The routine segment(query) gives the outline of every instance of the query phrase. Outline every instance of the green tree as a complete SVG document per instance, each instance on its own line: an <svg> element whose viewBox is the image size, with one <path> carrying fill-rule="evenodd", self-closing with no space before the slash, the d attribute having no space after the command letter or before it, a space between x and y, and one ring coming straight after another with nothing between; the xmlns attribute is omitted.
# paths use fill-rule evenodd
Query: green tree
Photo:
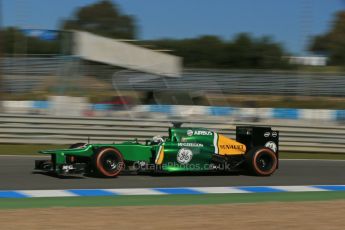
<svg viewBox="0 0 345 230"><path fill-rule="evenodd" d="M330 30L325 34L316 36L312 41L309 48L312 52L320 54L325 54L329 56L330 60L330 64L336 65L340 65L345 66L345 11L340 11L342 12L337 13L333 22Z"/></svg>
<svg viewBox="0 0 345 230"><path fill-rule="evenodd" d="M60 45L58 40L49 41L45 41L35 37L29 37L24 35L20 29L13 27L7 27L2 31L3 35L4 43L4 53L9 55L16 54L58 54L60 51Z"/></svg>
<svg viewBox="0 0 345 230"><path fill-rule="evenodd" d="M253 53L253 52L255 45L253 40L250 36L249 34L244 33L240 33L235 37L233 41L229 41L227 45L226 52L226 57L225 62L226 66L232 66L236 68L245 68L254 67L251 63L250 64Z"/></svg>
<svg viewBox="0 0 345 230"><path fill-rule="evenodd" d="M244 33L239 34L232 40L225 41L216 36L209 35L191 39L184 39L180 40L168 39L145 42L160 48L173 50L173 54L183 57L185 66L190 67L213 68L285 68L289 66L282 58L285 54L283 47L278 43L273 42L269 37L253 38L251 35Z"/></svg>
<svg viewBox="0 0 345 230"><path fill-rule="evenodd" d="M18 53L18 43L26 41L25 40L25 38L23 34L16 28L12 27L7 27L9 28L6 28L2 31L4 43L4 53L7 54L11 54Z"/></svg>
<svg viewBox="0 0 345 230"><path fill-rule="evenodd" d="M80 8L75 14L73 18L68 20L64 21L62 25L62 29L70 29L86 31L100 35L113 38L119 38L132 39L136 37L136 29L135 20L133 16L126 15L122 14L117 5L112 3L111 1L105 0Z"/></svg>

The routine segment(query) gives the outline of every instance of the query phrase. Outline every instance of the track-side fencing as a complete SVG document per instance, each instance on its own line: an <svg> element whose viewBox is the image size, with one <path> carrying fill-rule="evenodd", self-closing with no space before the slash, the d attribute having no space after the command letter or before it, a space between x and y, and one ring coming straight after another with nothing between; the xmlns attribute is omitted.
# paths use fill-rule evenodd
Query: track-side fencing
<svg viewBox="0 0 345 230"><path fill-rule="evenodd" d="M103 82L109 84L111 79L117 90L156 91L193 92L200 92L205 93L212 92L239 95L277 95L300 96L324 96L345 97L345 82L344 73L313 73L293 71L253 70L203 69L184 69L180 77L167 77L131 70L122 71L113 66L86 62L75 56L61 56L57 57L8 57L0 59L0 64L3 76L5 88L11 92L30 92L34 89L42 90L49 83L48 79L59 82L63 76L67 76L72 81L64 84L74 84L77 88L83 83L94 91L101 89L92 86L84 77L77 76L101 76L99 82ZM150 69L156 66L149 66ZM105 88L101 88L102 92Z"/></svg>
<svg viewBox="0 0 345 230"><path fill-rule="evenodd" d="M87 142L89 138L91 143L108 143L119 142L125 140L134 140L143 141L151 138L156 135L167 136L167 130L171 125L171 121L163 118L156 119L148 118L122 118L124 117L100 118L62 117L27 115L16 115L0 114L0 143L51 144L69 144L79 142ZM185 122L186 127L190 126L203 127L217 131L233 138L235 137L235 125L270 125L276 130L280 130L280 151L299 152L326 153L344 153L345 145L345 125L330 123L322 123L318 124L310 122L309 123L298 121L287 121L242 122L219 120L199 120L196 118L190 117L190 118L178 121Z"/></svg>

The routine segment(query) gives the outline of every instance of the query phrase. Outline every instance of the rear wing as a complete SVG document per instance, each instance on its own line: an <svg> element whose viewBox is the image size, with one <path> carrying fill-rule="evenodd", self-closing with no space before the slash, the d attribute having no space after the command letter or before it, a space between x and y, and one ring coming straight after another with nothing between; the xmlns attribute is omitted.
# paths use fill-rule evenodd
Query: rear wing
<svg viewBox="0 0 345 230"><path fill-rule="evenodd" d="M279 131L274 130L273 131L271 127L265 126L237 126L236 129L236 141L246 145L247 149L247 151L255 147L262 146L269 148L278 155L279 153Z"/></svg>

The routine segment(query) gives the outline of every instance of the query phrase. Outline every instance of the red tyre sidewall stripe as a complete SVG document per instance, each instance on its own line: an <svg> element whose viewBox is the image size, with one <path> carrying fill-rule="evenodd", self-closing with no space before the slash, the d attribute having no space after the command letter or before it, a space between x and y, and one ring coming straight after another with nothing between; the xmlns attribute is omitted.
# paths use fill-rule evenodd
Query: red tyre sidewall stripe
<svg viewBox="0 0 345 230"><path fill-rule="evenodd" d="M122 155L117 149L111 148L105 148L107 149L103 149L101 152L97 154L96 162L96 166L99 171L104 175L108 177L114 177L118 175L122 170L123 166L123 163L120 167L118 171L113 174L111 174L104 169L100 161L101 158L103 154L104 154L108 151L111 151L117 154L120 158L122 163L124 162Z"/></svg>
<svg viewBox="0 0 345 230"><path fill-rule="evenodd" d="M272 174L275 170L277 166L277 159L276 154L269 149L261 149L255 153L253 160L253 166L257 172L258 172L262 175L268 175ZM275 160L274 159L274 164L272 166L271 170L267 172L265 172L261 170L257 167L256 163L257 157L263 152L265 152L270 154Z"/></svg>

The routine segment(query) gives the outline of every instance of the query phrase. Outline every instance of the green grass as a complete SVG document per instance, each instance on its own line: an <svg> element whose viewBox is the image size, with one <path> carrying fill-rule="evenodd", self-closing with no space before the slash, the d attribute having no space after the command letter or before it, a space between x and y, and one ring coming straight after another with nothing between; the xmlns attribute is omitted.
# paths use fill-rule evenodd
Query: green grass
<svg viewBox="0 0 345 230"><path fill-rule="evenodd" d="M44 145L16 144L0 144L0 155L36 155L39 150L56 149L64 149L68 148L68 145ZM286 153L282 152L284 153L280 153L280 158L283 159L328 159L341 160L345 160L345 151L344 154L343 154L311 153Z"/></svg>
<svg viewBox="0 0 345 230"><path fill-rule="evenodd" d="M217 194L195 195L153 195L131 196L120 196L98 197L76 197L54 198L24 198L0 199L0 209L31 208L69 207L94 207L117 206L135 206L158 205L205 205L216 204L239 203L279 202L317 201L340 200L345 200L345 192L307 192L283 193L271 193L235 194Z"/></svg>

